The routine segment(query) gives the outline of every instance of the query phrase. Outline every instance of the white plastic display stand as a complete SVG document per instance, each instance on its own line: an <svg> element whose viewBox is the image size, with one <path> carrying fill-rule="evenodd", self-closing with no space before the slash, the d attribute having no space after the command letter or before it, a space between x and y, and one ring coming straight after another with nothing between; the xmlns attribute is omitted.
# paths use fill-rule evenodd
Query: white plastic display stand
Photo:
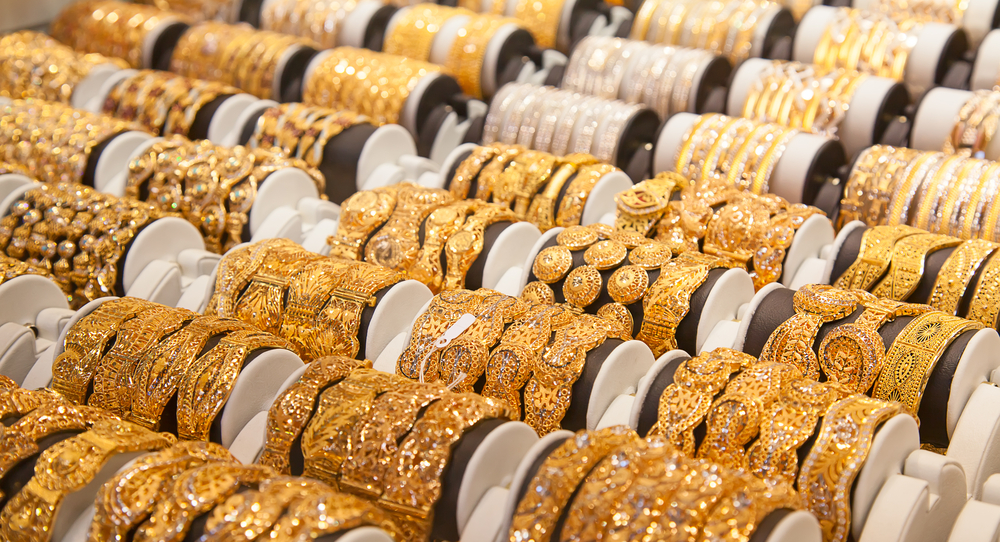
<svg viewBox="0 0 1000 542"><path fill-rule="evenodd" d="M837 136L843 145L848 156L854 156L863 149L875 144L873 139L875 128L882 115L882 105L888 95L896 85L895 81L885 78L872 76L865 79L854 93L846 113L837 130ZM763 72L773 65L774 61L758 58L750 58L740 64L732 80L727 100L727 115L740 117L750 91Z"/></svg>
<svg viewBox="0 0 1000 542"><path fill-rule="evenodd" d="M236 118L232 122L228 132L222 134L222 126L219 127L219 133L213 135L211 125L209 131L209 139L217 144L228 147L235 146L241 144L241 138L244 128L252 119L256 119L268 109L280 105L275 100L268 100L256 99L240 110ZM214 121L215 115L212 116ZM227 121L226 125L230 125Z"/></svg>
<svg viewBox="0 0 1000 542"><path fill-rule="evenodd" d="M358 48L363 48L364 44L365 34L372 18L385 4L378 0L363 0L357 4L340 25L338 29L337 42L338 46L348 46Z"/></svg>
<svg viewBox="0 0 1000 542"><path fill-rule="evenodd" d="M122 69L112 64L101 64L91 69L87 76L76 84L71 95L70 105L75 108L82 109L87 109L87 104L93 97L98 95L101 89L109 78L116 76Z"/></svg>
<svg viewBox="0 0 1000 542"><path fill-rule="evenodd" d="M991 89L1000 82L1000 29L990 31L985 37L978 49L970 80L970 90Z"/></svg>
<svg viewBox="0 0 1000 542"><path fill-rule="evenodd" d="M915 149L929 151L942 151L946 140L952 135L960 110L973 96L973 92L942 87L938 87L928 92L920 103L917 111L914 117L909 146ZM984 150L985 158L992 160L1000 159L1000 139L995 138L990 140L988 145Z"/></svg>
<svg viewBox="0 0 1000 542"><path fill-rule="evenodd" d="M816 156L830 140L828 137L806 133L799 133L792 138L776 163L768 181L768 192L780 196L793 203L801 203L805 188L809 182L808 175ZM676 171L677 155L683 143L687 133L699 119L699 115L688 113L677 113L670 118L662 129L654 146L653 172Z"/></svg>
<svg viewBox="0 0 1000 542"><path fill-rule="evenodd" d="M60 333L74 313L68 306L65 294L49 278L33 275L25 275L0 283L0 373L11 378L20 385L24 382L31 370L59 338Z"/></svg>
<svg viewBox="0 0 1000 542"><path fill-rule="evenodd" d="M935 86L936 70L951 38L960 29L954 25L938 23L924 23L906 63L903 79L914 100L918 100L925 92ZM810 9L799 23L793 44L793 59L801 62L812 63L815 50L829 25L835 20L840 9L848 9L826 6L815 6Z"/></svg>

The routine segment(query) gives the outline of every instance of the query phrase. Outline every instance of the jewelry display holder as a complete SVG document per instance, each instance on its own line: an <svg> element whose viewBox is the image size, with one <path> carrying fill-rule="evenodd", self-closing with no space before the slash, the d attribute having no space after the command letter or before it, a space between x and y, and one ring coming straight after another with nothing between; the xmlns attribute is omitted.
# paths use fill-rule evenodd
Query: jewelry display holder
<svg viewBox="0 0 1000 542"><path fill-rule="evenodd" d="M970 0L966 5L960 25L967 35L970 43L970 48L974 50L979 48L986 34L998 26L997 21L997 0ZM879 0L853 0L852 4L854 8L869 11L879 11Z"/></svg>
<svg viewBox="0 0 1000 542"><path fill-rule="evenodd" d="M915 115L910 140L910 148L927 151L940 151L944 148L945 142L952 134L960 110L973 96L973 92L942 87L938 87L928 92L920 103ZM991 139L988 145L984 150L986 159L994 160L1000 158L1000 139Z"/></svg>
<svg viewBox="0 0 1000 542"><path fill-rule="evenodd" d="M993 30L986 35L978 49L969 84L970 90L992 89L1000 79L1000 30Z"/></svg>
<svg viewBox="0 0 1000 542"><path fill-rule="evenodd" d="M994 475L987 480L978 499L970 499L965 505L957 519L947 542L993 542L1000 534L1000 475Z"/></svg>
<svg viewBox="0 0 1000 542"><path fill-rule="evenodd" d="M610 6L599 0L565 0L562 7L556 38L555 49L566 54L575 44L588 35L617 36L627 32L631 25L633 17L632 11L622 6ZM480 5L480 12L493 12L494 2L505 2L504 15L515 17L519 0L484 0ZM453 4L456 0L447 0L441 3Z"/></svg>
<svg viewBox="0 0 1000 542"><path fill-rule="evenodd" d="M889 79L880 77L870 76L863 81L852 95L849 107L837 129L837 137L844 147L847 156L856 156L861 150L879 142L889 125L888 119L900 116L909 103L909 96L904 85ZM740 117L752 87L760 78L765 70L772 66L772 61L758 58L751 58L741 63L732 79L729 89L727 105L727 115Z"/></svg>
<svg viewBox="0 0 1000 542"><path fill-rule="evenodd" d="M126 71L130 72L133 70L125 70L113 64L108 63L94 66L87 75L74 86L69 105L78 109L87 109L87 103L99 94L106 81L111 78L118 78L121 71Z"/></svg>
<svg viewBox="0 0 1000 542"><path fill-rule="evenodd" d="M425 171L437 169L437 164L426 158L417 156L417 148L412 135L400 125L390 124L377 127L366 122L347 128L327 141L323 149L321 162L316 166L326 179L326 195L330 201L339 204L359 190L395 184L407 178L415 178ZM224 145L245 145L251 140L259 119L270 105L255 110L241 119L223 141Z"/></svg>
<svg viewBox="0 0 1000 542"><path fill-rule="evenodd" d="M845 151L840 142L828 137L806 133L800 133L792 137L777 161L767 182L769 192L782 197L790 202L812 204L816 198L822 185L818 180L825 180L836 176L837 172L846 162ZM654 174L663 171L675 171L677 155L685 140L687 132L694 126L700 116L689 113L678 113L670 118L663 126L657 139L653 151L652 170Z"/></svg>
<svg viewBox="0 0 1000 542"><path fill-rule="evenodd" d="M470 118L480 114L485 115L487 108L483 102L462 97L461 89L453 78L440 72L433 72L422 77L406 98L400 115L399 124L408 130L417 142L421 154L438 163L456 146L462 141L471 124ZM314 56L305 70L304 81L308 81L330 52L324 51ZM457 100L467 110L461 116L450 103ZM440 120L436 123L427 122L433 117ZM430 141L430 145L420 145L425 141Z"/></svg>
<svg viewBox="0 0 1000 542"><path fill-rule="evenodd" d="M903 81L915 102L928 90L940 84L944 75L952 64L959 60L968 48L968 40L964 31L955 25L929 22L924 24L907 59L903 74ZM836 19L840 9L828 6L814 6L806 14L800 22L795 35L792 59L806 63L813 63L814 52L827 29Z"/></svg>

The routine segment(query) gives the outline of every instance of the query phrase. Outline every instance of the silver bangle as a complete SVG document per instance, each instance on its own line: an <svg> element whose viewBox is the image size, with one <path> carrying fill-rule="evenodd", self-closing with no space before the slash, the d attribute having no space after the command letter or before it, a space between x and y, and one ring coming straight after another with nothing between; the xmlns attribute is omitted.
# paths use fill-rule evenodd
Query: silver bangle
<svg viewBox="0 0 1000 542"><path fill-rule="evenodd" d="M482 140L483 144L489 144L497 142L500 135L501 125L508 109L514 102L516 95L524 89L525 85L516 83L508 83L499 90L493 99L484 124Z"/></svg>
<svg viewBox="0 0 1000 542"><path fill-rule="evenodd" d="M610 163L614 163L616 158L622 134L632 118L640 112L647 109L644 106L620 102L611 116L604 129L600 134L595 150L592 154L600 160Z"/></svg>
<svg viewBox="0 0 1000 542"><path fill-rule="evenodd" d="M535 99L531 102L522 115L520 121L517 131L515 143L530 149L536 149L533 145L534 137L541 119L544 114L551 106L550 96L561 91L553 87L544 87L544 92L535 95Z"/></svg>
<svg viewBox="0 0 1000 542"><path fill-rule="evenodd" d="M514 105L504 120L499 142L506 144L516 144L523 119L526 112L539 98L550 91L554 87L534 87L520 98Z"/></svg>
<svg viewBox="0 0 1000 542"><path fill-rule="evenodd" d="M568 154L570 146L574 133L576 124L582 113L589 109L591 103L598 101L599 99L576 93L567 100L572 100L569 106L565 109L557 123L549 152L558 156L562 156Z"/></svg>
<svg viewBox="0 0 1000 542"><path fill-rule="evenodd" d="M582 113L577 116L568 153L592 153L596 131L603 121L614 109L614 102L595 97L595 101L591 101L589 107L585 107Z"/></svg>
<svg viewBox="0 0 1000 542"><path fill-rule="evenodd" d="M563 115L572 105L572 100L574 93L567 91L560 91L550 94L545 109L544 109L535 132L533 140L530 144L532 149L549 152L552 146L553 140L557 125ZM519 140L519 144L528 145Z"/></svg>

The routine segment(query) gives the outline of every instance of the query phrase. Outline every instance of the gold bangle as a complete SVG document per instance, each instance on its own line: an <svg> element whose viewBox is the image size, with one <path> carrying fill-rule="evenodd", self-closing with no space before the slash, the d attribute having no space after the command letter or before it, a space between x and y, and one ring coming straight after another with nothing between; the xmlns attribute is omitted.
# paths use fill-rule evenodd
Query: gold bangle
<svg viewBox="0 0 1000 542"><path fill-rule="evenodd" d="M397 187L384 187L372 190L357 192L342 203L337 233L329 237L327 242L330 247L330 256L352 260L360 260L363 248L371 235L389 219L397 203Z"/></svg>
<svg viewBox="0 0 1000 542"><path fill-rule="evenodd" d="M799 472L797 485L801 493L802 505L818 517L824 536L824 540L841 541L847 540L850 534L851 517L850 488L864 464L870 450L877 427L892 417L904 412L899 404L870 398L860 395L852 395L834 404L826 413L815 441Z"/></svg>
<svg viewBox="0 0 1000 542"><path fill-rule="evenodd" d="M981 265L998 248L997 244L983 240L968 240L962 242L952 253L945 262L939 272L930 296L928 303L936 309L953 315L957 314L961 302L969 285Z"/></svg>
<svg viewBox="0 0 1000 542"><path fill-rule="evenodd" d="M507 147L501 144L492 144L478 147L458 165L454 176L448 186L450 193L457 199L468 199L472 183L477 178L484 166L492 160Z"/></svg>
<svg viewBox="0 0 1000 542"><path fill-rule="evenodd" d="M734 350L723 348L719 348L687 360L681 363L674 374L673 381L660 396L657 414L657 421L647 435L662 435L688 457L694 457L696 449L695 444L694 429L703 422L716 396L728 383L732 374L746 369L757 362L756 358Z"/></svg>
<svg viewBox="0 0 1000 542"><path fill-rule="evenodd" d="M761 362L771 361L789 363L801 371L808 378L818 380L821 373L819 360L813 348L819 329L823 324L844 318L853 313L862 299L870 298L870 294L858 291L842 290L829 286L812 284L804 286L795 292L793 297L794 315L780 324L770 336L761 351L759 358Z"/></svg>
<svg viewBox="0 0 1000 542"><path fill-rule="evenodd" d="M419 418L424 419L421 415L427 415L437 402L446 402L452 397L445 385L408 382L386 392L376 398L362 420L351 430L354 434L350 447L350 454L343 463L339 481L339 489L374 500L379 500L393 475L390 469L395 466L399 453L405 453L400 446L415 428Z"/></svg>
<svg viewBox="0 0 1000 542"><path fill-rule="evenodd" d="M327 496L334 493L330 487L322 482L294 477L277 477L258 482L256 490L242 491L233 495L218 505L207 514L202 531L202 538L215 540L254 539L264 538L273 540L271 529L291 504L303 499Z"/></svg>
<svg viewBox="0 0 1000 542"><path fill-rule="evenodd" d="M365 526L377 527L385 531L394 540L404 540L406 533L375 503L346 494L330 492L321 496L314 496L293 502L286 511L275 523L267 539L277 542L289 542L334 534Z"/></svg>
<svg viewBox="0 0 1000 542"><path fill-rule="evenodd" d="M585 206L591 192L600 180L605 176L619 169L609 164L590 164L582 167L568 187L560 202L555 221L557 226L565 227L580 224Z"/></svg>
<svg viewBox="0 0 1000 542"><path fill-rule="evenodd" d="M284 340L271 334L248 329L241 329L225 336L211 349L192 363L188 373L179 388L177 398L177 424L178 436L186 440L208 440L211 427L225 405L248 356L256 350L274 348L289 348L289 344Z"/></svg>
<svg viewBox="0 0 1000 542"><path fill-rule="evenodd" d="M448 238L444 248L447 264L447 270L442 288L448 290L463 288L465 283L466 274L483 250L485 241L485 231L490 225L502 222L513 222L517 220L512 211L507 207L494 204L486 204L466 219L460 230Z"/></svg>
<svg viewBox="0 0 1000 542"><path fill-rule="evenodd" d="M173 445L176 440L169 434L151 432L141 427L116 420L103 420L95 422L91 429L54 444L42 452L34 467L34 475L20 491L8 500L0 516L0 532L6 540L46 540L50 538L52 529L63 500L68 494L79 490L91 482L110 458L117 454L141 451L153 451Z"/></svg>
<svg viewBox="0 0 1000 542"><path fill-rule="evenodd" d="M149 519L137 529L134 540L139 541L147 541L173 539L184 539L195 519L221 504L243 486L253 487L276 474L268 467L256 465L243 465L233 462L209 462L207 464L184 471L176 477L172 485L172 491L166 493L163 500L159 501L151 513Z"/></svg>
<svg viewBox="0 0 1000 542"><path fill-rule="evenodd" d="M135 372L142 359L158 346L159 341L165 336L178 330L195 317L196 313L182 309L175 309L164 306L155 305L139 315L125 322L116 332L114 345L102 358L93 377L93 391L88 400L88 404L110 411L125 418L131 409L132 397L136 395L144 395L146 390L135 387Z"/></svg>
<svg viewBox="0 0 1000 542"><path fill-rule="evenodd" d="M714 401L705 418L706 432L698 449L698 458L705 459L733 468L747 468L746 447L758 434L766 411L791 383L802 378L802 373L792 365L778 362L759 362L739 374L727 385L724 393Z"/></svg>
<svg viewBox="0 0 1000 542"><path fill-rule="evenodd" d="M540 435L545 435L560 428L562 420L570 406L573 385L581 375L586 362L587 352L600 346L607 338L613 327L606 320L591 315L583 314L576 317L570 324L555 331L552 344L545 351L524 388L524 421Z"/></svg>
<svg viewBox="0 0 1000 542"><path fill-rule="evenodd" d="M663 172L650 179L640 182L628 190L615 195L616 209L615 229L621 231L634 231L646 236L654 230L658 221L665 213L673 192L682 190L690 184L685 177L672 172Z"/></svg>
<svg viewBox="0 0 1000 542"><path fill-rule="evenodd" d="M545 304L536 304L529 307L523 316L509 325L503 334L499 343L490 355L485 374L486 381L481 394L505 404L514 419L523 419L521 393L536 366L541 363L542 356L553 331L570 324L575 315L568 309L562 306Z"/></svg>
<svg viewBox="0 0 1000 542"><path fill-rule="evenodd" d="M581 431L565 441L550 454L528 484L512 518L509 536L510 540L533 540L539 542L548 542L558 533L552 532L577 489L593 467L614 450L639 439L635 432L624 426L614 426L594 431Z"/></svg>
<svg viewBox="0 0 1000 542"><path fill-rule="evenodd" d="M301 436L301 447L304 460L303 476L319 479L338 489L342 464L351 452L354 435L351 428L363 420L377 396L400 385L403 381L390 374L366 368L355 370L346 378L323 391L312 416Z"/></svg>
<svg viewBox="0 0 1000 542"><path fill-rule="evenodd" d="M707 279L710 271L714 269L731 267L731 264L720 258L708 255L693 253L683 253L663 265L659 276L650 288L643 300L644 317L635 339L645 342L657 357L677 347L676 329L690 310L690 298Z"/></svg>
<svg viewBox="0 0 1000 542"><path fill-rule="evenodd" d="M963 242L959 239L939 234L918 234L898 240L893 248L892 262L886 277L872 289L872 293L877 296L898 300L905 300L912 294L923 276L926 256L935 251L956 246Z"/></svg>
<svg viewBox="0 0 1000 542"><path fill-rule="evenodd" d="M183 472L211 462L235 462L230 452L217 443L182 441L170 447L139 458L126 470L113 477L98 490L94 508L95 512L89 533L89 540L103 541L126 539L146 518L159 501L169 498L174 479Z"/></svg>
<svg viewBox="0 0 1000 542"><path fill-rule="evenodd" d="M135 298L123 298L106 302L78 322L68 330L64 345L64 350L53 363L52 388L74 403L79 404L85 403L88 397L87 393L107 345L114 337L120 327L128 320L137 316L156 305L150 302Z"/></svg>
<svg viewBox="0 0 1000 542"><path fill-rule="evenodd" d="M849 389L835 382L819 382L803 378L791 382L783 389L780 397L762 413L758 437L748 449L746 454L748 470L761 479L781 480L793 486L799 470L798 449L812 437L817 423L832 405L852 393Z"/></svg>
<svg viewBox="0 0 1000 542"><path fill-rule="evenodd" d="M867 290L873 286L877 280L885 274L893 260L893 249L896 243L906 237L922 233L919 229L904 225L878 226L869 229L864 232L858 256L848 269L838 278L834 284L837 288Z"/></svg>
<svg viewBox="0 0 1000 542"><path fill-rule="evenodd" d="M825 336L819 347L819 360L821 369L827 381L838 382L857 393L867 393L874 384L885 363L886 348L883 339L877 332L880 327L900 316L917 316L933 309L929 306L902 302L865 296L859 296L865 311L856 321L839 326Z"/></svg>
<svg viewBox="0 0 1000 542"><path fill-rule="evenodd" d="M524 315L528 306L519 299L488 289L480 289L476 291L458 290L437 294L427 309L414 323L407 347L397 360L396 373L409 379L430 382L444 382L457 392L473 391L473 383L478 382L486 371L490 350L500 340L506 325ZM463 314L473 314L477 321L443 349L433 346L442 330L451 327ZM462 382L457 384L460 373L464 375ZM426 369L420 374L421 364Z"/></svg>
<svg viewBox="0 0 1000 542"><path fill-rule="evenodd" d="M995 327L1000 309L1000 303L996 302L1000 294L1000 256L995 255L986 262L978 282L976 285L966 318L970 320L978 321L987 327Z"/></svg>
<svg viewBox="0 0 1000 542"><path fill-rule="evenodd" d="M442 476L451 459L452 448L466 432L484 420L510 417L505 409L490 399L471 393L451 394L430 405L405 438L399 443L399 452L389 463L384 489L378 503L380 507L394 513L404 521L422 525L428 530L433 521L434 507L443 492Z"/></svg>
<svg viewBox="0 0 1000 542"><path fill-rule="evenodd" d="M318 359L310 363L301 378L276 398L268 413L266 435L263 451L256 463L270 467L280 474L291 474L291 464L290 455L293 444L301 435L313 414L318 396L324 388L341 381L362 364L355 360L341 356L331 356Z"/></svg>
<svg viewBox="0 0 1000 542"><path fill-rule="evenodd" d="M515 24L520 25L516 19L501 17L491 14L475 14L470 16L469 20L459 31L452 45L444 65L446 71L456 76L457 81L465 93L475 98L483 98L481 84L483 64L488 45L499 29L508 24Z"/></svg>
<svg viewBox="0 0 1000 542"><path fill-rule="evenodd" d="M935 311L922 314L909 323L895 340L886 355L885 366L876 381L872 396L879 399L900 402L907 411L916 417L920 405L920 401L932 371L949 344L967 331L983 329L982 323L959 318Z"/></svg>
<svg viewBox="0 0 1000 542"><path fill-rule="evenodd" d="M460 15L474 15L466 9L434 4L419 4L409 8L396 22L389 33L385 38L383 53L406 56L415 60L428 61L432 44L439 30L450 18Z"/></svg>
<svg viewBox="0 0 1000 542"><path fill-rule="evenodd" d="M515 8L514 17L520 21L526 27L540 47L547 49L555 48L562 51L563 47L557 40L558 29L561 21L560 13L564 4L556 0L535 1L531 0L519 0Z"/></svg>
<svg viewBox="0 0 1000 542"><path fill-rule="evenodd" d="M464 226L468 216L486 204L477 200L465 200L443 206L433 211L424 222L424 241L416 260L409 272L410 277L423 283L435 294L441 291L443 286L447 261L442 262L442 252L449 239Z"/></svg>
<svg viewBox="0 0 1000 542"><path fill-rule="evenodd" d="M400 183L397 187L397 203L390 217L367 242L364 252L365 261L397 271L404 272L411 268L419 255L421 226L429 214L439 207L453 202L452 193L442 189L431 189L405 183Z"/></svg>

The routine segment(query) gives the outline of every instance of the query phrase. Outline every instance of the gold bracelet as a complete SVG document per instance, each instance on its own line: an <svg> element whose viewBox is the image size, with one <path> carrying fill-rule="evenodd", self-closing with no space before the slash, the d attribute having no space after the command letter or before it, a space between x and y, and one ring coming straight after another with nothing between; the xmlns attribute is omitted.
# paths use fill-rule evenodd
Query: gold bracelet
<svg viewBox="0 0 1000 542"><path fill-rule="evenodd" d="M139 458L124 471L117 474L99 488L95 502L95 511L89 534L90 540L106 541L126 539L144 521L157 503L170 497L174 479L185 471L213 462L236 462L231 453L219 444L205 442L181 441L170 447Z"/></svg>
<svg viewBox="0 0 1000 542"><path fill-rule="evenodd" d="M960 303L973 278L980 267L999 246L994 243L983 240L968 240L962 242L948 258L940 270L931 293L928 303L936 309L953 315L957 314Z"/></svg>
<svg viewBox="0 0 1000 542"><path fill-rule="evenodd" d="M472 16L472 12L465 9L433 4L418 4L409 8L395 23L385 38L383 53L406 56L416 60L429 61L432 44L439 30L450 18L460 15Z"/></svg>
<svg viewBox="0 0 1000 542"><path fill-rule="evenodd" d="M116 454L143 451L153 451L173 445L177 441L169 434L151 432L141 427L116 420L103 420L95 423L91 429L54 444L42 452L34 467L34 475L20 491L8 500L0 516L0 532L6 540L48 540L51 536L51 531L65 496L82 488L92 482L108 460Z"/></svg>
<svg viewBox="0 0 1000 542"><path fill-rule="evenodd" d="M562 420L569 408L572 395L572 387L582 374L589 351L600 346L607 338L613 327L606 320L591 315L583 314L576 317L570 324L555 331L552 344L547 348L526 384L523 391L525 412L524 421L540 435L545 435L560 428Z"/></svg>
<svg viewBox="0 0 1000 542"><path fill-rule="evenodd" d="M294 477L277 477L258 482L256 490L242 491L231 496L206 514L201 537L207 539L222 540L267 538L273 540L271 530L290 505L303 499L325 497L335 493L331 487L318 481Z"/></svg>
<svg viewBox="0 0 1000 542"><path fill-rule="evenodd" d="M362 251L370 236L389 219L397 201L397 189L393 187L383 187L372 190L357 192L342 203L337 233L329 237L327 243L331 247L329 256L353 260L361 259Z"/></svg>
<svg viewBox="0 0 1000 542"><path fill-rule="evenodd" d="M406 382L390 374L366 368L354 370L346 379L326 389L321 395L313 415L301 436L301 447L304 460L303 476L319 479L334 487L338 488L342 464L351 452L353 439L352 427L363 420L377 396Z"/></svg>
<svg viewBox="0 0 1000 542"><path fill-rule="evenodd" d="M468 216L487 204L476 200L465 200L443 206L433 211L424 222L424 241L416 260L409 272L410 277L423 283L434 293L441 292L447 267L447 261L442 262L442 253L449 239L464 226Z"/></svg>
<svg viewBox="0 0 1000 542"><path fill-rule="evenodd" d="M817 423L834 403L852 394L851 390L834 382L818 382L804 378L790 382L776 401L762 413L758 437L748 449L746 454L748 470L761 479L781 480L793 486L799 470L798 449L812 437Z"/></svg>
<svg viewBox="0 0 1000 542"><path fill-rule="evenodd" d="M577 488L585 479L592 467L617 448L639 440L635 432L624 426L613 426L595 431L580 431L575 436L566 440L546 457L542 465L527 486L512 519L509 535L510 540L533 540L539 542L547 542L557 535L553 530L559 521L563 511L568 507Z"/></svg>
<svg viewBox="0 0 1000 542"><path fill-rule="evenodd" d="M291 474L290 452L293 444L301 435L312 416L318 396L323 389L344 379L355 369L362 365L356 360L340 356L331 356L318 359L310 363L300 379L278 396L269 410L264 448L256 463L270 467L280 474Z"/></svg>
<svg viewBox="0 0 1000 542"><path fill-rule="evenodd" d="M770 484L753 476L747 476L747 488L723 497L709 515L702 530L703 536L708 539L731 538L748 542L761 526L764 520L774 511L784 509L793 511L802 507L799 494L788 484Z"/></svg>
<svg viewBox="0 0 1000 542"><path fill-rule="evenodd" d="M995 255L986 262L975 289L966 315L966 319L977 321L988 327L995 327L1000 309L1000 303L996 302L1000 294L1000 257Z"/></svg>
<svg viewBox="0 0 1000 542"><path fill-rule="evenodd" d="M491 145L480 146L473 150L471 154L462 161L456 169L455 173L448 186L449 191L457 199L468 199L472 183L478 176L484 166L492 160L507 147L499 143Z"/></svg>
<svg viewBox="0 0 1000 542"><path fill-rule="evenodd" d="M577 173L576 177L570 182L568 187L561 199L555 221L557 226L564 227L580 224L586 203L592 190L604 176L619 170L615 166L600 163L583 166Z"/></svg>
<svg viewBox="0 0 1000 542"><path fill-rule="evenodd" d="M274 348L290 348L289 344L284 340L271 334L248 329L243 329L231 333L222 338L213 348L193 362L188 373L179 388L177 398L177 418L178 436L186 440L208 440L211 428L215 420L225 405L248 356L256 350Z"/></svg>
<svg viewBox="0 0 1000 542"><path fill-rule="evenodd" d="M656 423L650 430L648 435L665 435L668 441L689 457L695 457L695 445L694 429L703 422L716 396L728 383L732 374L746 369L757 362L756 358L735 350L718 348L710 352L704 353L680 363L674 374L673 381L660 396Z"/></svg>
<svg viewBox="0 0 1000 542"><path fill-rule="evenodd" d="M935 311L922 314L909 323L893 342L886 355L885 365L876 381L872 396L879 399L900 402L907 412L916 417L922 396L934 367L950 343L967 331L978 330L984 327L981 323L960 318Z"/></svg>
<svg viewBox="0 0 1000 542"><path fill-rule="evenodd" d="M351 431L353 435L350 447L350 454L343 463L339 484L341 490L374 500L380 499L394 475L392 471L400 453L406 453L401 446L416 428L419 419L424 420L439 403L450 401L453 397L444 385L407 382L377 397L364 417Z"/></svg>
<svg viewBox="0 0 1000 542"><path fill-rule="evenodd" d="M864 464L870 450L877 427L892 417L904 412L899 404L870 398L860 395L853 395L836 403L826 412L815 441L799 472L797 485L801 493L802 506L818 516L825 540L846 541L850 535L851 515L850 488Z"/></svg>
<svg viewBox="0 0 1000 542"><path fill-rule="evenodd" d="M370 501L345 494L330 492L325 495L311 497L293 502L275 523L267 539L277 542L288 542L304 539L316 538L326 535L332 535L365 526L370 526L382 529L394 540L406 540L402 528L393 521L386 512Z"/></svg>
<svg viewBox="0 0 1000 542"><path fill-rule="evenodd" d="M516 218L509 208L494 204L486 204L467 218L461 229L448 238L444 248L447 264L447 270L442 288L446 290L464 288L466 274L485 247L485 231L490 225L502 222L515 222Z"/></svg>
<svg viewBox="0 0 1000 542"><path fill-rule="evenodd" d="M458 33L452 45L444 65L446 71L454 75L465 93L475 98L483 98L481 83L483 65L488 45L499 29L508 24L515 24L520 25L516 19L496 16L492 14L475 14L469 16L469 20Z"/></svg>
<svg viewBox="0 0 1000 542"><path fill-rule="evenodd" d="M120 327L128 320L155 306L153 303L135 298L123 298L106 302L80 320L67 331L63 352L53 362L52 389L60 393L73 403L84 404L88 397L88 391L107 345L114 337Z"/></svg>
<svg viewBox="0 0 1000 542"><path fill-rule="evenodd" d="M93 377L93 391L88 399L88 404L107 410L123 417L131 410L132 396L146 392L134 387L134 374L138 365L148 352L155 348L163 337L178 330L196 316L194 312L158 305L154 306L126 322L116 332L114 345L102 358Z"/></svg>
<svg viewBox="0 0 1000 542"><path fill-rule="evenodd" d="M706 281L711 270L730 267L731 264L720 258L708 255L693 253L683 253L663 265L659 276L650 288L643 300L643 321L635 338L649 345L656 357L677 347L676 329L690 310L690 298L701 285Z"/></svg>
<svg viewBox="0 0 1000 542"><path fill-rule="evenodd" d="M664 214L674 191L681 191L690 184L686 178L673 172L663 172L650 179L640 182L628 190L615 195L616 209L615 229L621 231L634 231L646 236L653 231L657 223Z"/></svg>
<svg viewBox="0 0 1000 542"><path fill-rule="evenodd" d="M916 234L923 233L919 229L904 225L878 226L866 230L863 235L860 249L857 257L848 269L834 282L834 286L845 289L856 289L867 290L873 286L877 280L885 274L893 260L893 249L897 241Z"/></svg>
<svg viewBox="0 0 1000 542"><path fill-rule="evenodd" d="M364 252L364 261L405 273L411 267L418 257L420 249L420 233L421 227L428 215L439 207L453 202L452 193L442 189L431 189L405 183L400 183L397 187L397 203L390 217L367 242Z"/></svg>
<svg viewBox="0 0 1000 542"><path fill-rule="evenodd" d="M530 306L522 317L510 324L504 332L499 343L490 355L485 374L486 381L481 394L505 404L514 419L523 419L521 392L532 375L534 368L542 362L542 356L553 332L571 323L576 315L566 307L546 304L536 304Z"/></svg>
<svg viewBox="0 0 1000 542"><path fill-rule="evenodd" d="M960 239L938 234L918 234L898 240L893 248L892 262L889 268L887 276L871 290L875 296L898 300L905 300L914 292L923 275L926 257L934 251L957 246L961 243Z"/></svg>
<svg viewBox="0 0 1000 542"><path fill-rule="evenodd" d="M210 462L206 464L183 472L176 477L169 492L157 503L148 520L139 527L134 538L137 542L184 539L188 533L194 520L221 504L243 486L253 487L276 474L268 467L256 465L243 465L233 462Z"/></svg>
<svg viewBox="0 0 1000 542"><path fill-rule="evenodd" d="M566 53L558 42L557 36L560 23L563 4L557 0L534 1L530 0L519 0L515 8L514 16L526 27L540 47L547 49L556 48Z"/></svg>
<svg viewBox="0 0 1000 542"><path fill-rule="evenodd" d="M918 316L933 309L927 305L913 304L858 294L865 311L857 320L837 327L825 336L819 347L819 361L822 372L827 381L838 382L857 393L867 393L874 384L885 363L886 348L883 339L877 332L880 327L900 316Z"/></svg>
<svg viewBox="0 0 1000 542"><path fill-rule="evenodd" d="M698 449L697 458L706 459L733 468L747 468L746 447L758 435L760 427L764 422L765 413L791 383L802 378L802 373L790 364L775 362L759 362L739 374L727 385L724 393L714 401L705 418L706 432Z"/></svg>
<svg viewBox="0 0 1000 542"><path fill-rule="evenodd" d="M428 532L433 521L434 508L443 491L442 477L451 459L452 449L466 432L484 420L510 417L505 408L489 399L472 393L452 394L430 405L405 438L399 443L399 452L389 464L384 489L378 503L380 507L393 513L405 522L423 526Z"/></svg>
<svg viewBox="0 0 1000 542"><path fill-rule="evenodd" d="M804 286L795 292L793 297L794 315L780 324L770 336L761 351L759 358L761 362L769 361L789 363L799 369L808 378L818 380L821 373L819 360L813 348L814 342L820 328L823 324L844 318L854 312L860 301L871 296L863 292L839 289L829 286L812 284Z"/></svg>

